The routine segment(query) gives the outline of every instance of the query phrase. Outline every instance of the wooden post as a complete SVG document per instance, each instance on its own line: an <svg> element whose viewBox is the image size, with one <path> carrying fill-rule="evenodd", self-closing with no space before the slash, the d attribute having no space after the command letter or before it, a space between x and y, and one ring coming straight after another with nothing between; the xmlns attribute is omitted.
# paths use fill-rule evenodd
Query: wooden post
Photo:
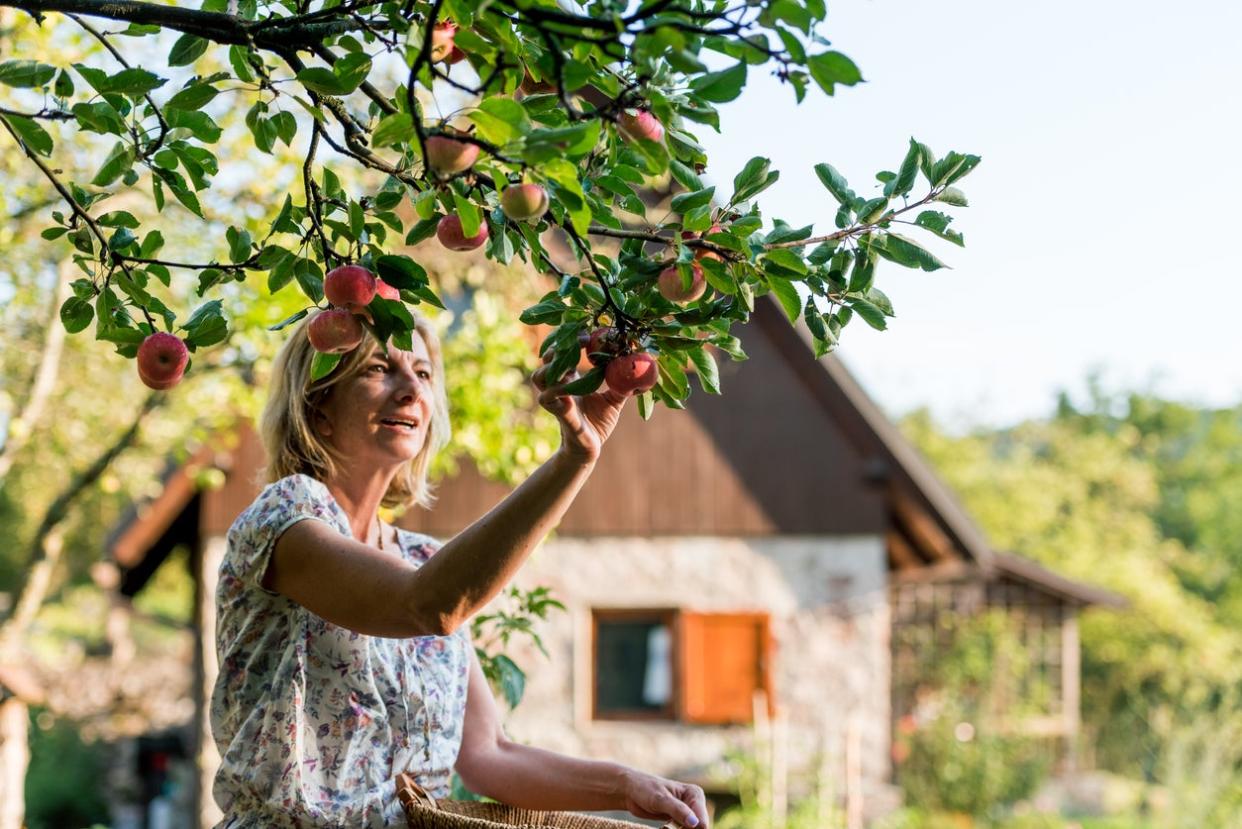
<svg viewBox="0 0 1242 829"><path fill-rule="evenodd" d="M18 697L11 696L0 701L0 829L22 829L24 822L24 784L29 761L28 736L28 705Z"/></svg>
<svg viewBox="0 0 1242 829"><path fill-rule="evenodd" d="M858 714L852 711L847 720L845 739L845 791L846 823L847 829L863 829L864 806L862 789L861 732Z"/></svg>
<svg viewBox="0 0 1242 829"><path fill-rule="evenodd" d="M1065 772L1074 772L1078 767L1078 750L1080 719L1081 663L1077 611L1067 608L1063 611L1062 628L1062 710L1065 738Z"/></svg>
<svg viewBox="0 0 1242 829"><path fill-rule="evenodd" d="M777 714L772 723L772 809L775 825L779 827L784 827L788 819L788 717L782 712Z"/></svg>

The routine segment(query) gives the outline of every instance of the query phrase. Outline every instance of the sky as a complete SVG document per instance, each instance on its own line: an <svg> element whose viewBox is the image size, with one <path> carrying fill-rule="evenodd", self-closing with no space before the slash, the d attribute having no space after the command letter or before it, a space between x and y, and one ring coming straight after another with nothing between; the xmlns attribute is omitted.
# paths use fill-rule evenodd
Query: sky
<svg viewBox="0 0 1242 829"><path fill-rule="evenodd" d="M828 161L862 194L873 192L875 171L897 168L912 135L941 155L951 149L981 155L983 163L960 184L972 206L953 210L965 249L920 234L951 269L926 274L883 262L875 283L893 300L897 315L886 332L873 332L859 319L845 331L839 353L870 394L893 416L925 405L948 427L997 426L1048 414L1061 389L1080 399L1092 373L1111 391L1144 390L1207 406L1242 404L1242 236L1236 228L1234 201L1242 194L1242 47L1242 3L1193 1L1154 3L1145 0L1019 3L1000 0L832 0L822 33L858 64L867 83L826 96L813 89L802 104L762 68L753 69L742 97L721 107L721 135L704 128L698 134L711 160L710 178L723 191L752 155L769 156L782 179L758 198L765 215L831 232L835 205L812 171L815 162Z"/></svg>

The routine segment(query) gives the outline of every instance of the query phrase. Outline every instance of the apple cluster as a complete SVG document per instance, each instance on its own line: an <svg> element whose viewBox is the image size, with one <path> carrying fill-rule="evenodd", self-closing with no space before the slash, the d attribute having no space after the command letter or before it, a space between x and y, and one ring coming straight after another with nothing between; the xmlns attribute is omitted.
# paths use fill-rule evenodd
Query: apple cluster
<svg viewBox="0 0 1242 829"><path fill-rule="evenodd" d="M328 354L343 354L353 350L362 342L365 332L359 317L367 314L366 308L377 295L385 299L399 300L399 291L359 265L342 265L328 272L324 281L324 294L331 307L320 311L311 319L307 329L308 338L315 351Z"/></svg>
<svg viewBox="0 0 1242 829"><path fill-rule="evenodd" d="M643 393L654 387L658 379L657 358L649 352L634 350L617 328L609 326L582 333L580 343L586 351L587 358L592 365L604 368L604 379L609 388L622 394Z"/></svg>

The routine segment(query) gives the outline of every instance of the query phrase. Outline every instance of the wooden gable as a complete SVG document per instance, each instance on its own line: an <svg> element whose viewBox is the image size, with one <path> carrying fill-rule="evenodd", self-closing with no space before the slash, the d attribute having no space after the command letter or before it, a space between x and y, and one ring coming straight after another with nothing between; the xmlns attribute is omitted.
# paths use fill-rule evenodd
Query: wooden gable
<svg viewBox="0 0 1242 829"><path fill-rule="evenodd" d="M768 336L765 326L751 322L738 335L750 359L737 363L718 353L723 396L712 396L695 387L684 412L658 407L650 422L642 422L635 404L629 404L598 465L557 530L573 536L883 534L888 522L884 491L867 477L874 466L852 441L840 422L817 401L793 362L804 361L812 371L821 371L810 351L786 354ZM402 526L448 538L485 513L508 493L508 487L486 480L467 463L459 474L439 483L437 504L431 512L415 511L403 517Z"/></svg>

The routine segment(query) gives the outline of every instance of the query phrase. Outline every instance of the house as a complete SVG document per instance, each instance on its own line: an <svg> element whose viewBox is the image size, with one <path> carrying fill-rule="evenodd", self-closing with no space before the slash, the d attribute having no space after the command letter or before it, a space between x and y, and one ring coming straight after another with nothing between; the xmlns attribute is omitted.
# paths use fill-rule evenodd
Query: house
<svg viewBox="0 0 1242 829"><path fill-rule="evenodd" d="M1028 609L1048 633L1037 657L1057 672L1057 694L1038 721L1013 725L1072 745L1078 728L1077 613L1091 604L1115 604L1115 597L1058 576L1024 559L994 551L952 495L834 357L815 360L806 332L791 327L775 303L764 297L740 337L751 359L719 365L724 397L693 393L684 412L661 409L646 423L629 407L599 464L558 529L522 571L524 585L548 585L568 610L552 617L543 633L550 659L532 651L513 654L529 673L525 699L507 720L509 736L559 751L615 759L661 774L702 780L725 753L749 740L754 719L769 730L775 760L792 774L826 767L846 797L853 822L896 806L891 749L893 723L909 709L913 678L901 675L909 653L944 614L997 605ZM210 778L216 760L204 719L205 699L215 674L212 597L226 530L258 490L263 454L252 432L243 429L232 446L206 447L168 482L162 494L118 529L110 550L125 575L122 591L133 596L174 546L188 543L198 586L196 622L203 634L196 658L197 734L204 825L211 825ZM508 490L466 466L439 486L436 509L404 515L404 526L447 539L502 500ZM204 464L224 470L224 486L203 492L193 486L193 469Z"/></svg>

